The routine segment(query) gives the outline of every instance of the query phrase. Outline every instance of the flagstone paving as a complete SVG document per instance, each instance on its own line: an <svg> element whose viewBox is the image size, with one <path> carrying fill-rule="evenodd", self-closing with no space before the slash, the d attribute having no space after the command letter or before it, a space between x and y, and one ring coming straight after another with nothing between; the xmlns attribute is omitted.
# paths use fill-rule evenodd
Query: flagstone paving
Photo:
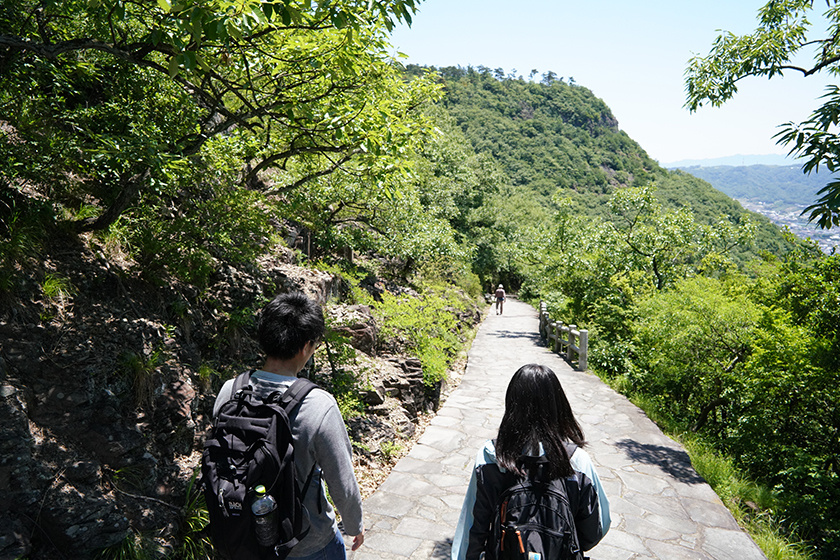
<svg viewBox="0 0 840 560"><path fill-rule="evenodd" d="M367 531L364 545L356 552L347 551L349 560L449 559L452 538L477 450L495 435L503 412L504 392L513 373L525 363L541 363L556 371L589 443L587 449L595 465L611 505L612 527L600 544L586 554L594 560L637 560L642 559L695 560L757 560L767 558L740 527L708 484L693 469L684 448L666 436L640 410L590 373L574 371L563 359L542 345L538 334L537 312L527 304L508 298L503 316L491 312L481 325L469 353L468 365L460 385L454 390L408 455L398 462L387 479L364 503Z"/></svg>

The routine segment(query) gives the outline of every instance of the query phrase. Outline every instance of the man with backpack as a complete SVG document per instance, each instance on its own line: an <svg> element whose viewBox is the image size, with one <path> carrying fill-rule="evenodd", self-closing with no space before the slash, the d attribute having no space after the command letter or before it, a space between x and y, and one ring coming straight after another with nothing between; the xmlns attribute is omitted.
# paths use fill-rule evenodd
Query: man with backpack
<svg viewBox="0 0 840 560"><path fill-rule="evenodd" d="M212 468L220 472L224 470L213 463L211 449L219 457L238 433L235 428L244 421L236 415L251 406L241 400L258 400L257 411L261 402L276 403L285 410L276 416L286 415L293 443L294 473L301 497L300 501L309 515L308 530L306 521L286 520L284 513L294 506L282 502L289 499L270 487L277 480L262 481L255 475L240 487L254 485L241 507L247 517L254 493L264 484L275 498L281 521L281 531L292 525L301 526L293 531L292 538L273 550L251 544L241 545L239 541L226 550L237 560L250 560L252 549L254 558L346 559L344 543L331 505L327 500L323 480L329 488L330 496L341 514L344 531L353 538L352 550L358 549L364 540L361 498L353 468L351 446L342 417L333 396L308 381L295 379L319 346L325 331L323 312L320 306L301 293L279 295L263 308L258 327L258 340L266 358L262 369L243 374L241 381L230 380L224 384L217 397L213 412L218 433L205 444L204 479ZM219 550L219 540L225 540L225 531L232 528L227 519L235 519L236 511L217 514L215 529L211 501L224 499L210 491L208 501L211 517L211 533ZM261 469L251 466L239 470L249 473ZM260 445L270 450L270 445L251 443L250 448ZM270 453L253 453L258 459ZM282 463L284 451L280 448L279 455ZM235 465L236 459L223 459ZM286 420L278 421L281 428Z"/></svg>

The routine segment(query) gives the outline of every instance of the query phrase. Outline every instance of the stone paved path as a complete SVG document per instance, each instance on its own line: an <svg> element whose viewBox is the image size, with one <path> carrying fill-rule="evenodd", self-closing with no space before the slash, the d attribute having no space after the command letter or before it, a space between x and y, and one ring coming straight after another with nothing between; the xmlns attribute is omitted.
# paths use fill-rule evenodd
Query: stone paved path
<svg viewBox="0 0 840 560"><path fill-rule="evenodd" d="M465 375L407 457L399 461L386 481L364 502L367 530L364 546L348 556L351 560L449 559L451 541L476 452L488 438L494 437L503 411L504 392L512 374L525 363L542 363L557 373L590 445L588 449L610 500L613 526L602 542L587 554L594 560L668 559L751 560L765 559L763 553L741 529L713 491L693 469L683 448L662 433L640 410L593 375L574 371L558 356L539 344L537 311L525 304L508 298L502 317L492 311L482 324L472 346Z"/></svg>

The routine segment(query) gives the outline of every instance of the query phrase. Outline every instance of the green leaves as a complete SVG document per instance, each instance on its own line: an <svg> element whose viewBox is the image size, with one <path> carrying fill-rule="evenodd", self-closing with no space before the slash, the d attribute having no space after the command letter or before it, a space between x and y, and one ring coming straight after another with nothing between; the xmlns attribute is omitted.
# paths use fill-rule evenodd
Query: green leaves
<svg viewBox="0 0 840 560"><path fill-rule="evenodd" d="M810 24L805 16L811 8L812 1L774 2L767 3L760 11L760 26L753 34L740 36L724 30L715 40L709 54L705 57L696 56L690 60L686 73L687 108L695 112L705 101L719 107L737 92L737 82L748 76L765 76L769 78L782 74L784 69L792 69L790 62L799 49L805 45Z"/></svg>
<svg viewBox="0 0 840 560"><path fill-rule="evenodd" d="M381 328L380 336L394 344L405 344L410 352L416 352L422 363L424 383L429 386L446 378L448 365L461 346L458 336L459 328L456 315L457 309L464 307L465 302L455 293L442 293L432 289L427 289L424 294L418 297L407 295L394 296L388 292L382 293L382 301L374 305L375 316Z"/></svg>
<svg viewBox="0 0 840 560"><path fill-rule="evenodd" d="M829 229L833 226L840 226L840 181L834 181L829 183L816 194L823 195L813 204L805 208L802 213L803 215L808 214L809 221L816 221L819 226L824 229Z"/></svg>
<svg viewBox="0 0 840 560"><path fill-rule="evenodd" d="M806 173L818 171L821 165L833 172L840 171L840 136L835 131L840 119L840 89L836 86L828 86L827 91L821 98L825 102L806 120L799 124L791 123L784 125L782 131L776 135L779 144L790 146L790 155L805 159L802 169ZM840 181L831 181L816 194L822 195L815 203L805 208L802 214L808 214L809 221L816 221L824 230L840 224Z"/></svg>
<svg viewBox="0 0 840 560"><path fill-rule="evenodd" d="M6 89L0 91L0 103L7 107L6 118L29 142L13 149L6 166L38 181L71 176L103 210L97 228L106 226L145 192L158 194L184 160L197 156L212 137L247 130L254 140L244 155L253 166L245 181L251 182L274 166L291 170L286 184L267 186L291 190L342 167L371 176L373 184L392 185L381 178L404 169L408 157L426 125L415 108L437 96L438 85L426 78L405 83L386 54L384 27L388 18L405 18L414 2L386 1L368 4L359 0L320 1L302 0L146 0L131 3L120 0L98 0L80 3L47 3L37 17L21 17L24 27L0 31L22 34L22 44L40 44L42 37L33 22L37 19L55 32L51 43L40 45L41 49L61 49L56 56L42 56L43 50L23 48L0 79ZM36 171L35 162L51 160L47 176ZM49 186L54 194L66 201L56 184ZM21 11L40 9L34 3L21 6ZM35 159L25 152L39 151Z"/></svg>
<svg viewBox="0 0 840 560"><path fill-rule="evenodd" d="M661 205L654 197L651 188L623 188L610 199L609 206L613 216L612 223L618 238L623 242L623 250L618 253L618 260L625 263L624 268L644 270L649 275L656 289L661 290L691 273L705 254L710 252L709 238L702 235L703 229L695 220L691 210L685 207L675 211L663 211Z"/></svg>
<svg viewBox="0 0 840 560"><path fill-rule="evenodd" d="M837 286L840 274L837 257L794 255L758 280L736 275L721 279L696 277L679 280L667 290L652 292L638 301L629 328L634 337L628 350L632 365L625 367L624 381L637 396L658 404L659 409L729 455L751 477L775 489L781 499L776 512L785 529L831 555L836 554L840 520L830 505L840 493L840 480L837 475L840 444L837 411L840 406L840 389L837 384L840 302Z"/></svg>

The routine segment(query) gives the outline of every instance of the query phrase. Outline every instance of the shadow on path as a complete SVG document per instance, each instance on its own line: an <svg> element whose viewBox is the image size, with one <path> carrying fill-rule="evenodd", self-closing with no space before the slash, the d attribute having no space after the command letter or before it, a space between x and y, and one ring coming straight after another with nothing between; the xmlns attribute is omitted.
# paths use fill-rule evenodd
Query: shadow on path
<svg viewBox="0 0 840 560"><path fill-rule="evenodd" d="M434 547L430 555L430 559L449 559L451 555L451 549L453 541L452 538L448 538L441 541L435 541Z"/></svg>
<svg viewBox="0 0 840 560"><path fill-rule="evenodd" d="M537 333L526 332L505 330L499 330L499 331L488 333L488 336L492 336L507 339L516 339L529 340L538 346L544 346L541 336Z"/></svg>
<svg viewBox="0 0 840 560"><path fill-rule="evenodd" d="M699 484L707 482L695 472L691 464L690 459L686 451L658 445L644 444L627 439L616 442L617 447L625 451L630 459L638 462L657 466L665 473L686 484Z"/></svg>

